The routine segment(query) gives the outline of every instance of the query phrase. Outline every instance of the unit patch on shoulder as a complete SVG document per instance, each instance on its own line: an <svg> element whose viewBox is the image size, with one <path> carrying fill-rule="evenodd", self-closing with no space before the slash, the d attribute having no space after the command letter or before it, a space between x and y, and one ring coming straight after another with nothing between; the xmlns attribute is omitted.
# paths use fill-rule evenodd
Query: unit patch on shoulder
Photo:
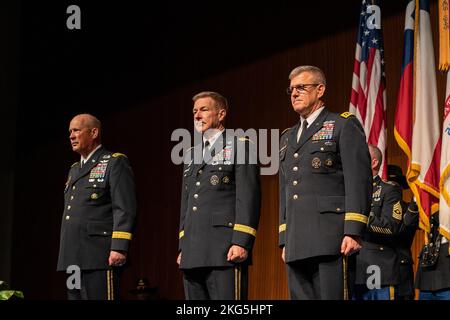
<svg viewBox="0 0 450 320"><path fill-rule="evenodd" d="M350 116L354 116L354 114L350 112L344 112L343 114L342 112L340 116L344 118L349 118Z"/></svg>

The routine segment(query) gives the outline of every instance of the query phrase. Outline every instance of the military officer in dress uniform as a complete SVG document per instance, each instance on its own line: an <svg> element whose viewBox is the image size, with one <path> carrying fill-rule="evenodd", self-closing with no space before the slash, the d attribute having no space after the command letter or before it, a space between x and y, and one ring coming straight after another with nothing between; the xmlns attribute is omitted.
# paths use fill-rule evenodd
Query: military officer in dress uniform
<svg viewBox="0 0 450 320"><path fill-rule="evenodd" d="M250 161L251 157L250 150L254 150L252 143L246 139L225 134L224 122L228 109L227 100L216 92L201 92L193 97L194 105L193 110L195 130L202 134L203 143L191 148L187 154L185 161L182 187L179 234L179 253L177 261L184 277L184 286L186 299L193 300L220 299L245 299L247 294L247 280L248 266L251 262L251 252L255 239L260 213L260 192L259 169L256 161Z"/></svg>
<svg viewBox="0 0 450 320"><path fill-rule="evenodd" d="M324 94L326 86L325 76L319 68L312 66L300 66L290 72L290 85L287 91L290 96L293 108L300 116L298 124L284 131L281 137L280 146L279 194L280 198L279 233L279 244L282 249L282 259L286 262L290 295L291 299L341 299L348 298L347 286L346 257L360 249L360 238L365 228L370 209L372 178L370 167L370 158L364 132L356 117L347 112L340 115L327 111L321 98Z"/></svg>
<svg viewBox="0 0 450 320"><path fill-rule="evenodd" d="M80 287L76 287L76 280L70 287L68 282L68 299L110 300L116 299L118 295L119 272L125 263L134 225L136 213L136 205L134 179L130 163L124 154L108 152L101 144L101 124L99 120L90 114L81 114L74 117L70 123L69 132L72 149L81 155L81 161L73 164L69 172L64 191L64 210L62 220L59 256L57 270L66 272L75 266L81 270Z"/></svg>
<svg viewBox="0 0 450 320"><path fill-rule="evenodd" d="M375 145L369 145L369 149L372 161L373 187L372 206L367 227L362 239L362 248L356 257L356 276L355 287L356 299L371 300L392 300L398 297L398 286L400 282L400 258L396 249L397 245L396 242L402 222L403 214L402 191L400 185L390 181L384 182L378 174L382 161L382 153ZM378 269L372 269L375 265Z"/></svg>

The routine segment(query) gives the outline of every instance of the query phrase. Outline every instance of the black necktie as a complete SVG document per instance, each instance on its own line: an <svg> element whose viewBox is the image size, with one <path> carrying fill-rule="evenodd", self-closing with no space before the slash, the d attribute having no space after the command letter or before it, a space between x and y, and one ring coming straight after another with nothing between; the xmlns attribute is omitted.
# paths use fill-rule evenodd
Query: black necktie
<svg viewBox="0 0 450 320"><path fill-rule="evenodd" d="M209 151L210 144L209 140L207 140L204 142L203 153L203 157L207 156Z"/></svg>
<svg viewBox="0 0 450 320"><path fill-rule="evenodd" d="M303 121L301 125L302 129L302 130L300 135L297 140L297 143L301 141L301 138L307 133L305 133L307 129L308 123L306 119L304 120Z"/></svg>

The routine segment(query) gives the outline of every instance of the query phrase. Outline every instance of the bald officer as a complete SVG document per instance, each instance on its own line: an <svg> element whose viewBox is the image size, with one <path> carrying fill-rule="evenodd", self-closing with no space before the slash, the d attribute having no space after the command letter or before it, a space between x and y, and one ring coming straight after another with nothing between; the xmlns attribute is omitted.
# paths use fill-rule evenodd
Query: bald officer
<svg viewBox="0 0 450 320"><path fill-rule="evenodd" d="M70 123L69 131L72 150L81 156L80 161L73 164L69 172L64 191L64 210L62 220L59 256L57 271L71 271L74 266L81 270L80 286L76 286L76 281L72 282L73 278L68 279L68 299L73 300L110 300L117 299L118 295L119 274L126 261L136 214L136 205L134 179L130 163L125 155L118 153L111 153L101 145L101 124L99 120L90 114L81 114L74 117Z"/></svg>

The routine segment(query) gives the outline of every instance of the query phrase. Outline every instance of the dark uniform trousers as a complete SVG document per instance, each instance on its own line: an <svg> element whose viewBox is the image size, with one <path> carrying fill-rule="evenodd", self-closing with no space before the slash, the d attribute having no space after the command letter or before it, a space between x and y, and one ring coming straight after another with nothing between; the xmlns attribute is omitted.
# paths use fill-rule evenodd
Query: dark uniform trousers
<svg viewBox="0 0 450 320"><path fill-rule="evenodd" d="M248 264L238 264L234 267L208 268L196 268L184 270L184 280L185 296L187 300L247 300L248 296Z"/></svg>
<svg viewBox="0 0 450 320"><path fill-rule="evenodd" d="M260 214L260 192L259 169L258 165L250 159L256 160L253 144L246 139L233 137L222 133L210 149L211 154L206 154L203 163L201 146L196 146L188 151L185 160L182 190L180 216L179 250L182 254L180 268L183 272L186 299L245 299L247 295L248 266L252 261L251 252L255 238ZM247 260L238 264L227 261L227 253L232 245L237 245L246 249L249 253ZM200 153L200 163L195 163L195 153Z"/></svg>
<svg viewBox="0 0 450 320"><path fill-rule="evenodd" d="M117 300L120 296L119 287L121 268L112 268L109 270L91 270L81 271L81 289L68 289L68 300Z"/></svg>
<svg viewBox="0 0 450 320"><path fill-rule="evenodd" d="M402 190L400 186L394 182L383 182L380 177L376 176L373 181L373 190L371 210L367 227L363 236L362 248L358 253L356 257L356 299L372 300L373 299L394 299L395 294L398 294L398 286L400 282L400 258L398 254L396 241L402 224L403 216ZM367 282L375 280L373 272L370 268L374 266L379 267L379 276L381 289L369 288ZM379 289L379 293L375 292Z"/></svg>
<svg viewBox="0 0 450 320"><path fill-rule="evenodd" d="M292 299L340 299L347 298L347 258L341 257L341 244L345 235L361 236L366 225L369 212L372 187L372 178L368 148L363 130L358 120L351 113L336 114L323 109L315 121L308 126L297 143L297 134L300 123L293 127L284 131L280 140L280 160L279 183L280 192L279 233L279 246L285 249L290 295Z"/></svg>
<svg viewBox="0 0 450 320"><path fill-rule="evenodd" d="M109 299L118 297L119 272L117 268L111 269L108 259L111 251L127 252L132 236L136 213L136 202L132 169L126 156L119 153L111 153L101 146L82 167L77 161L70 169L64 192L65 206L62 219L59 256L57 270L65 272L71 266L78 266L81 271L81 290L69 290L68 295L69 299Z"/></svg>
<svg viewBox="0 0 450 320"><path fill-rule="evenodd" d="M293 262L287 264L287 271L290 293L290 298L294 300L300 300L306 297L315 300L341 300L348 297L348 284L346 280L347 275L346 271L346 258L340 255L335 256L330 256L316 257ZM341 279L340 281L336 281L336 278Z"/></svg>

